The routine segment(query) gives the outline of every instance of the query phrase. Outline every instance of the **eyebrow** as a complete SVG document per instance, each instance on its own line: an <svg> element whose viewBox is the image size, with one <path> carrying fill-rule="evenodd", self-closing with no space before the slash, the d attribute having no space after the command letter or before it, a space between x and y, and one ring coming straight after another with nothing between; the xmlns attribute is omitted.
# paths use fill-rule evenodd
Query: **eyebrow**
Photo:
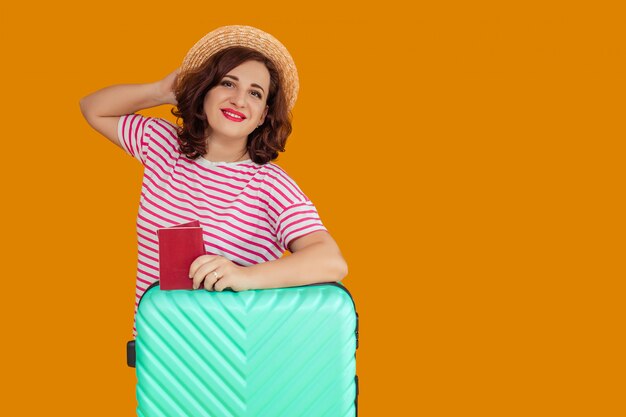
<svg viewBox="0 0 626 417"><path fill-rule="evenodd" d="M225 75L225 77L228 77L234 79L235 81L239 81L238 77L230 75ZM259 85L255 83L254 82L251 86L260 88L263 92L265 92L263 88Z"/></svg>

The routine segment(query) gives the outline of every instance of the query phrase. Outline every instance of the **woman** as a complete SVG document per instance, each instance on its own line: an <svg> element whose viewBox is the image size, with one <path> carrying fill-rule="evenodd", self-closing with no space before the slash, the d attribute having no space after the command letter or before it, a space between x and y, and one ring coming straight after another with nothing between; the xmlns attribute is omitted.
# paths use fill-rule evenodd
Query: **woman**
<svg viewBox="0 0 626 417"><path fill-rule="evenodd" d="M289 113L297 98L298 78L292 58L282 44L269 34L248 26L226 26L209 33L189 51L181 67L155 83L114 85L100 90L80 100L81 111L91 126L144 165L143 183L137 220L138 252L135 311L143 292L159 278L157 228L169 227L198 219L201 225L206 252L191 264L189 274L194 287L218 292L230 287L234 291L295 286L342 280L347 274L347 265L337 245L322 223L314 205L283 169L271 162L282 152L291 130ZM133 112L163 104L178 106L172 113L183 120L182 128L164 119L142 116ZM292 256L280 257L287 248Z"/></svg>

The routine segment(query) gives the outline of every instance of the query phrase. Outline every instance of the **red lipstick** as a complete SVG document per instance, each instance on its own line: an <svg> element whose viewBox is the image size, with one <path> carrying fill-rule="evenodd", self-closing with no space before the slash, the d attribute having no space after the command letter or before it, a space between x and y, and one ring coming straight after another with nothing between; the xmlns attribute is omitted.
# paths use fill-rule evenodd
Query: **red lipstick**
<svg viewBox="0 0 626 417"><path fill-rule="evenodd" d="M226 118L233 121L240 122L246 119L245 115L239 112L229 108L228 108L221 109L222 112Z"/></svg>

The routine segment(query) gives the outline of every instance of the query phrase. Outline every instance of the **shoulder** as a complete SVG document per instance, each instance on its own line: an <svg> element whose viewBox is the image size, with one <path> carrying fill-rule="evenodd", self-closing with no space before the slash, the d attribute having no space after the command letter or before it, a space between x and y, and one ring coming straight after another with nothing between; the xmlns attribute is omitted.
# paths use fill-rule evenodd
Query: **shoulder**
<svg viewBox="0 0 626 417"><path fill-rule="evenodd" d="M172 122L168 120L162 118L154 117L149 117L147 122L147 126L149 126L153 131L157 131L162 133L166 133L169 135L177 135L177 126Z"/></svg>
<svg viewBox="0 0 626 417"><path fill-rule="evenodd" d="M276 198L283 204L292 204L298 202L306 202L308 199L296 182L287 172L284 168L273 162L265 163L260 170L266 188L268 188L274 198Z"/></svg>
<svg viewBox="0 0 626 417"><path fill-rule="evenodd" d="M164 157L168 159L175 159L180 153L178 142L178 130L176 125L168 120L156 117L149 117L145 125L146 132L150 137L149 141L154 151L159 153Z"/></svg>
<svg viewBox="0 0 626 417"><path fill-rule="evenodd" d="M293 182L293 180L286 170L277 164L273 162L269 162L261 166L263 167L263 172L270 176L277 178L288 179Z"/></svg>
<svg viewBox="0 0 626 417"><path fill-rule="evenodd" d="M168 120L162 118L142 115L138 113L130 113L120 117L118 123L118 129L122 132L128 132L129 135L140 136L146 134L160 133L168 136L177 135L178 130L176 125Z"/></svg>
<svg viewBox="0 0 626 417"><path fill-rule="evenodd" d="M277 164L272 162L265 163L267 164L260 165L258 172L264 179L264 180L273 185L281 187L285 187L287 186L294 187L298 187L293 179L286 171L286 170Z"/></svg>

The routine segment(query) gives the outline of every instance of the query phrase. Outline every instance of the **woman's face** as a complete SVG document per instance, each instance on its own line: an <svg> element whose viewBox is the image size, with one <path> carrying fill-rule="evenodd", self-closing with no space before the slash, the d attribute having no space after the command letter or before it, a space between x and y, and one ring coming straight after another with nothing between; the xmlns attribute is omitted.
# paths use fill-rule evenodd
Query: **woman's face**
<svg viewBox="0 0 626 417"><path fill-rule="evenodd" d="M269 90L270 76L268 69L263 63L256 61L247 61L227 73L217 85L208 91L204 100L204 110L212 130L211 135L218 134L226 137L239 138L245 138L263 122L268 110L266 103Z"/></svg>

